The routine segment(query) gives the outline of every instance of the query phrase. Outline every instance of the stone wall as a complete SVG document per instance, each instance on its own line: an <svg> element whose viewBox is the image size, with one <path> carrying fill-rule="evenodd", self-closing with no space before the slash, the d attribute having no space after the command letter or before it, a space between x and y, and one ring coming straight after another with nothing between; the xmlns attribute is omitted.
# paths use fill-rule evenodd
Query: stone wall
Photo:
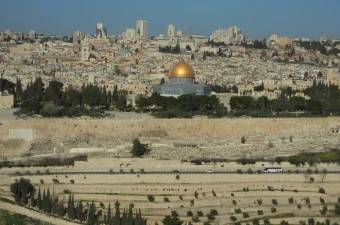
<svg viewBox="0 0 340 225"><path fill-rule="evenodd" d="M326 147L334 147L339 141L338 135L332 132L331 128L340 124L340 117L330 117L328 118L296 118L290 119L286 118L270 119L259 118L221 119L171 119L131 120L89 119L47 119L3 121L0 130L0 142L6 142L14 138L20 138L27 141L36 142L49 141L59 147L62 143L72 140L75 144L71 148L84 148L89 147L96 148L116 147L120 144L126 145L137 137L149 143L161 152L167 152L170 147L172 154L165 154L164 157L176 156L179 152L183 156L196 155L200 152L208 152L211 157L224 150L227 157L231 150L243 156L256 149L258 153L266 156L269 142L274 142L273 155L283 150L289 153L292 149L318 151L322 150ZM16 147L4 149L0 144L0 151L15 153ZM178 147L181 143L185 145L195 143L199 147L186 148ZM240 140L242 136L246 137L247 143L240 146ZM152 151L153 157L161 157L163 156ZM122 153L128 154L128 149L122 147ZM85 140L81 146L76 145L80 140ZM294 141L290 143L288 137L293 136ZM29 132L18 132L16 131L31 131ZM105 141L99 145L100 140ZM91 147L88 145L92 141Z"/></svg>

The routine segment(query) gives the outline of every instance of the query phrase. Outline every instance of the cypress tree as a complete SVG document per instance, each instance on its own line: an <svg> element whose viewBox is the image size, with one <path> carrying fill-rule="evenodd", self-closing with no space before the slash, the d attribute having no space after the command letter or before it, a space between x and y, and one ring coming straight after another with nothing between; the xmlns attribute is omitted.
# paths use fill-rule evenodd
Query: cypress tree
<svg viewBox="0 0 340 225"><path fill-rule="evenodd" d="M127 220L127 215L126 210L125 208L122 215L121 224L122 225L128 225Z"/></svg>
<svg viewBox="0 0 340 225"><path fill-rule="evenodd" d="M127 220L127 225L133 225L133 207L134 207L132 203L130 203L129 206Z"/></svg>
<svg viewBox="0 0 340 225"><path fill-rule="evenodd" d="M115 211L114 224L117 225L121 225L120 212L120 203L118 202L118 198L115 203Z"/></svg>
<svg viewBox="0 0 340 225"><path fill-rule="evenodd" d="M34 193L31 193L31 206L34 207L36 206L36 201L34 197Z"/></svg>
<svg viewBox="0 0 340 225"><path fill-rule="evenodd" d="M72 195L71 198L70 213L69 218L73 220L76 218L75 213L74 199L74 195Z"/></svg>
<svg viewBox="0 0 340 225"><path fill-rule="evenodd" d="M105 224L109 225L112 225L112 219L111 212L110 203L108 207L107 218L107 223Z"/></svg>
<svg viewBox="0 0 340 225"><path fill-rule="evenodd" d="M70 210L71 208L72 199L71 194L70 192L69 196L67 210L67 214L70 219L71 212Z"/></svg>
<svg viewBox="0 0 340 225"><path fill-rule="evenodd" d="M46 198L45 187L43 191L42 202L42 210L46 212L47 211L46 202Z"/></svg>
<svg viewBox="0 0 340 225"><path fill-rule="evenodd" d="M50 192L49 188L47 188L46 203L46 211L49 212L51 211L51 204L52 198L51 200Z"/></svg>
<svg viewBox="0 0 340 225"><path fill-rule="evenodd" d="M40 211L42 208L42 203L41 192L40 187L39 187L37 199L37 206Z"/></svg>
<svg viewBox="0 0 340 225"><path fill-rule="evenodd" d="M85 217L84 213L83 204L81 200L78 205L77 210L76 216L79 221L81 222L85 221Z"/></svg>
<svg viewBox="0 0 340 225"><path fill-rule="evenodd" d="M114 102L116 102L118 99L119 98L118 93L118 87L116 84L114 87L113 93L113 97L112 97Z"/></svg>
<svg viewBox="0 0 340 225"><path fill-rule="evenodd" d="M90 206L90 208L88 214L88 219L87 224L89 225L93 225L95 222L95 205L93 201L92 202Z"/></svg>

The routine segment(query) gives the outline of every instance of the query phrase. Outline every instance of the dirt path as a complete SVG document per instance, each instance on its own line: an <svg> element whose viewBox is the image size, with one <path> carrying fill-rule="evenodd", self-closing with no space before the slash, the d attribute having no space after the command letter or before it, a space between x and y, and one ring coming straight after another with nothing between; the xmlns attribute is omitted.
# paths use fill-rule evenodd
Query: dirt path
<svg viewBox="0 0 340 225"><path fill-rule="evenodd" d="M48 215L38 212L22 207L15 205L3 202L1 202L0 207L0 208L11 212L20 214L37 219L41 220L42 221L58 225L74 225L78 223L69 222L61 219L60 219L53 217L49 217Z"/></svg>

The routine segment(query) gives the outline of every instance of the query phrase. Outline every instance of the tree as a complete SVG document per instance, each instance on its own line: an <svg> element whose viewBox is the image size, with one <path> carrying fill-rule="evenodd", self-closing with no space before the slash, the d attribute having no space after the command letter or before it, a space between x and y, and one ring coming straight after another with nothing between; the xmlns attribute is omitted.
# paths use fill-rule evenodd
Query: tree
<svg viewBox="0 0 340 225"><path fill-rule="evenodd" d="M191 53L191 60L195 60L193 59L195 58L193 53Z"/></svg>
<svg viewBox="0 0 340 225"><path fill-rule="evenodd" d="M115 205L115 209L114 224L117 225L121 225L120 212L120 202L119 204L118 200L116 200Z"/></svg>
<svg viewBox="0 0 340 225"><path fill-rule="evenodd" d="M203 60L206 60L206 53L204 52L203 56Z"/></svg>
<svg viewBox="0 0 340 225"><path fill-rule="evenodd" d="M25 205L28 203L28 199L31 198L31 195L35 195L34 194L36 190L32 184L31 183L29 179L20 178L20 179L18 182L16 179L15 183L11 184L10 189L10 190L14 197L16 204L21 205L21 204Z"/></svg>
<svg viewBox="0 0 340 225"><path fill-rule="evenodd" d="M84 207L82 202L81 200L78 204L77 208L76 209L76 216L79 221L82 222L86 220L86 215L84 211Z"/></svg>
<svg viewBox="0 0 340 225"><path fill-rule="evenodd" d="M160 82L160 86L161 85L165 84L165 79L163 77Z"/></svg>
<svg viewBox="0 0 340 225"><path fill-rule="evenodd" d="M94 225L96 221L95 214L95 205L93 201L92 202L89 209L88 216L87 224L90 225Z"/></svg>
<svg viewBox="0 0 340 225"><path fill-rule="evenodd" d="M188 51L192 51L191 46L190 45L186 45L186 50Z"/></svg>
<svg viewBox="0 0 340 225"><path fill-rule="evenodd" d="M172 217L168 215L167 216L166 215L162 221L163 225L181 225L183 224L183 220L182 222L178 217Z"/></svg>
<svg viewBox="0 0 340 225"><path fill-rule="evenodd" d="M126 107L127 109L126 102L126 97L123 95L121 95L116 102L116 107L117 107L119 111L125 111Z"/></svg>
<svg viewBox="0 0 340 225"><path fill-rule="evenodd" d="M42 199L41 194L40 187L39 187L37 199L37 206L40 211L42 208Z"/></svg>
<svg viewBox="0 0 340 225"><path fill-rule="evenodd" d="M133 140L133 146L131 152L132 156L134 156L138 157L142 156L146 153L147 149L147 145L146 144L142 144L139 140L138 138L137 138Z"/></svg>
<svg viewBox="0 0 340 225"><path fill-rule="evenodd" d="M110 205L109 203L107 215L107 220L106 224L108 225L112 225L113 224L113 220L111 214L111 210Z"/></svg>

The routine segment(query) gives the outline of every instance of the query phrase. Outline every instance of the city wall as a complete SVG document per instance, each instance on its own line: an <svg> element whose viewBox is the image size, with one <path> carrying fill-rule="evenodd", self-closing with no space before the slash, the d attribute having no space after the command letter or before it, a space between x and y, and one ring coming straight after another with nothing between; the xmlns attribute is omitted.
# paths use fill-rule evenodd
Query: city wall
<svg viewBox="0 0 340 225"><path fill-rule="evenodd" d="M329 137L334 140L338 138L336 133L332 133L332 128L336 128L340 123L340 117L331 117L327 118L278 118L274 119L256 118L222 119L163 119L141 120L121 120L99 119L45 119L2 121L0 127L0 152L9 152L18 151L23 152L28 145L24 143L31 143L45 141L57 143L67 142L69 140L123 140L130 143L134 138L138 137L147 141L155 138L161 142L182 140L186 143L202 140L209 146L209 139L214 138L225 139L229 142L239 143L242 136L254 142L259 141L263 141L269 137L283 137L288 138L292 135L294 139L298 138L311 137ZM104 146L94 146L99 148Z"/></svg>

